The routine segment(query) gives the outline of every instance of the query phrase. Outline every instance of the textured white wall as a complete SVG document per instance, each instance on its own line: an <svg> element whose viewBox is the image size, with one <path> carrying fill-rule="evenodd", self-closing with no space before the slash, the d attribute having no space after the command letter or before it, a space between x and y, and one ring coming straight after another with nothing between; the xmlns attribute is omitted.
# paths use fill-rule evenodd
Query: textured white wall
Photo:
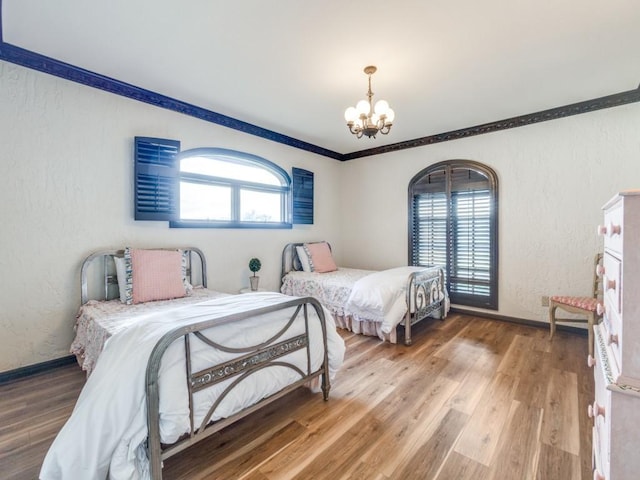
<svg viewBox="0 0 640 480"><path fill-rule="evenodd" d="M595 227L602 222L601 206L621 189L640 188L640 105L634 104L524 127L347 162L340 172L344 186L343 201L350 207L342 218L343 254L353 267L383 268L408 263L408 183L417 172L431 164L448 159L467 159L479 161L492 167L499 177L499 314L525 319L546 321L546 308L541 307L541 296L553 294L588 294L592 277L591 261L602 244ZM395 128L401 129L401 116Z"/></svg>
<svg viewBox="0 0 640 480"><path fill-rule="evenodd" d="M0 228L0 269L2 277L0 292L0 372L65 356L72 340L75 316L80 302L79 272L81 261L94 250L133 246L142 247L190 245L201 248L207 257L210 288L234 293L248 284L248 260L255 255L262 259L261 286L276 290L279 286L281 250L287 242L329 238L341 252L339 228L339 162L235 131L0 61L0 136L2 147L0 167L0 203L2 210L2 224ZM316 180L315 225L297 226L290 230L172 229L165 222L134 222L132 213L133 137L137 135L180 139L183 149L211 146L235 149L261 156L276 163L289 172L293 166L313 170Z"/></svg>
<svg viewBox="0 0 640 480"><path fill-rule="evenodd" d="M132 245L140 247L192 245L203 249L208 259L210 287L231 293L248 284L247 260L254 255L263 259L262 285L273 290L279 285L280 251L286 242L323 239L331 240L339 263L347 266L377 268L407 264L407 184L414 174L428 165L445 159L462 158L485 162L497 171L500 183L500 314L543 321L547 312L540 305L540 296L556 292L581 293L589 290L591 256L602 244L593 232L601 219L600 206L621 188L640 188L640 106L636 104L491 134L342 163L6 63L0 61L0 137L4 151L0 165L0 202L2 210L0 237L0 372L68 355L79 298L79 270L82 259L94 250ZM267 158L289 171L293 165L316 172L315 225L279 231L199 229L169 229L165 222L134 222L132 212L132 141L136 134L179 139L183 149L207 146L237 149Z"/></svg>

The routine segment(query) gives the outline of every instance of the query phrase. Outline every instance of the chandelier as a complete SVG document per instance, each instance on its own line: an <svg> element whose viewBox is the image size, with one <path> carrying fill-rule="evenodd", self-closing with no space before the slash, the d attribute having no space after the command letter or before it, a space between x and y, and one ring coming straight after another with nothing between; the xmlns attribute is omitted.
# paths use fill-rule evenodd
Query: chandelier
<svg viewBox="0 0 640 480"><path fill-rule="evenodd" d="M364 135L375 138L377 133L388 134L392 126L395 115L394 111L390 108L388 102L384 100L377 101L374 108L372 100L373 94L371 87L371 75L376 72L377 67L373 66L368 66L364 68L364 73L369 76L368 85L367 100L360 100L355 107L350 107L346 109L344 116L350 132L360 138Z"/></svg>

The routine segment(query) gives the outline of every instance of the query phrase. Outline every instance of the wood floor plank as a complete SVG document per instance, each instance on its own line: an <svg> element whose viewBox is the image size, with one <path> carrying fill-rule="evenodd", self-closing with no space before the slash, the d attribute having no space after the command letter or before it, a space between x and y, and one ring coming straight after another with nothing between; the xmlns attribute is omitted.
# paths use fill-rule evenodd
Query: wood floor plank
<svg viewBox="0 0 640 480"><path fill-rule="evenodd" d="M528 357L533 349L533 340L531 337L520 335L519 334L514 336L498 367L498 372L506 373L515 376L519 376Z"/></svg>
<svg viewBox="0 0 640 480"><path fill-rule="evenodd" d="M451 450L462 429L467 422L468 416L458 411L449 409L439 425L429 437L430 438L417 449L412 459L407 462L403 462L389 478L396 480L403 480L409 478L422 478L424 479L435 478L442 464Z"/></svg>
<svg viewBox="0 0 640 480"><path fill-rule="evenodd" d="M413 410L414 414L405 416L395 415L392 421L388 422L384 432L370 445L369 451L361 457L370 470L370 475L374 476L381 473L388 477L392 477L397 470L416 456L425 438L430 438L435 430L442 421L442 417L448 413L448 409L444 407L452 393L457 387L457 383L439 374L435 380L426 387L424 393L418 396L418 406ZM384 452L383 456L379 452Z"/></svg>
<svg viewBox="0 0 640 480"><path fill-rule="evenodd" d="M262 477L266 477L258 468L263 462L272 457L289 444L296 438L305 433L305 428L296 422L290 422L277 431L264 436L263 437L245 445L240 454L234 453L234 462L226 462L218 466L215 462L211 462L212 464L199 473L194 472L186 476L176 477L170 474L167 469L165 475L169 478L183 478L186 480L195 480L204 479L210 477L224 479L229 479L242 478L247 472L251 475L258 474Z"/></svg>
<svg viewBox="0 0 640 480"><path fill-rule="evenodd" d="M577 456L549 445L541 444L537 470L536 480L549 480L553 479L572 480L580 480L582 479L589 480L593 478L593 474L590 471L588 476L584 477L581 474L580 462Z"/></svg>
<svg viewBox="0 0 640 480"><path fill-rule="evenodd" d="M492 462L489 478L493 480L513 479L526 480L535 480L539 454L539 442L542 419L542 409L513 400L495 458L500 461Z"/></svg>
<svg viewBox="0 0 640 480"><path fill-rule="evenodd" d="M371 415L370 410L386 399L396 389L396 386L372 384L367 384L365 390L356 398L343 402L339 409L334 406L332 409L302 435L295 439L275 457L263 463L260 467L260 471L268 477L282 479L293 478L306 468L306 466L314 460L307 452L316 450L323 451L340 441L341 438L354 428L358 429ZM331 405L340 404L339 400L334 399Z"/></svg>
<svg viewBox="0 0 640 480"><path fill-rule="evenodd" d="M553 367L550 372L549 384L545 403L541 435L541 441L545 444L563 450L576 456L580 454L579 421L577 386L577 377L575 373L562 370Z"/></svg>
<svg viewBox="0 0 640 480"><path fill-rule="evenodd" d="M508 375L497 373L485 392L473 413L470 420L456 444L455 451L489 467L497 448L498 442L507 418L506 414L509 410L517 383L517 379Z"/></svg>
<svg viewBox="0 0 640 480"><path fill-rule="evenodd" d="M486 466L460 454L452 450L446 459L434 480L485 480L489 473L489 468Z"/></svg>
<svg viewBox="0 0 640 480"><path fill-rule="evenodd" d="M549 373L552 367L552 360L550 354L534 349L526 353L518 373L519 381L515 394L514 399L527 404L540 408L544 408L549 380Z"/></svg>
<svg viewBox="0 0 640 480"><path fill-rule="evenodd" d="M466 414L471 415L492 380L494 373L492 366L494 362L491 353L484 352L476 358L476 360L467 371L465 376L460 379L458 387L448 401L448 406Z"/></svg>

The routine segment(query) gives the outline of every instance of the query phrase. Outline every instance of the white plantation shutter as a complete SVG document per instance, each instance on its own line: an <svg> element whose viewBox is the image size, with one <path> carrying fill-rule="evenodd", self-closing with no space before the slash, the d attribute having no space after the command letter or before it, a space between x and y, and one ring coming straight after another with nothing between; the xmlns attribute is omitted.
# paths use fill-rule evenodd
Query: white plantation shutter
<svg viewBox="0 0 640 480"><path fill-rule="evenodd" d="M411 182L409 188L411 207L410 258L413 265L428 266L437 265L445 267L446 281L452 303L493 309L497 309L497 184L495 174L489 169L474 162L460 161L441 162L421 172Z"/></svg>

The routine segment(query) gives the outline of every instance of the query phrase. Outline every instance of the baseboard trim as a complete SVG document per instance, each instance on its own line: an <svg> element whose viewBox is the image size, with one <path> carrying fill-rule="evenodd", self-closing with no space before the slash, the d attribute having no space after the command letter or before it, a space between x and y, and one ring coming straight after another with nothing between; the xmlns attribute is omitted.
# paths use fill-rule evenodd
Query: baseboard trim
<svg viewBox="0 0 640 480"><path fill-rule="evenodd" d="M450 308L450 313L456 313L492 319L511 323L515 323L523 325L546 329L549 330L549 323L545 322L519 318L502 315L481 311L470 310L453 307ZM556 331L564 331L585 336L589 335L587 329L577 327L569 325L565 325L556 323ZM558 321L572 322L569 319L558 319Z"/></svg>
<svg viewBox="0 0 640 480"><path fill-rule="evenodd" d="M76 361L76 357L72 355L64 357L40 363L23 367L0 373L0 384L8 383L8 382L38 374L52 369L73 363Z"/></svg>

